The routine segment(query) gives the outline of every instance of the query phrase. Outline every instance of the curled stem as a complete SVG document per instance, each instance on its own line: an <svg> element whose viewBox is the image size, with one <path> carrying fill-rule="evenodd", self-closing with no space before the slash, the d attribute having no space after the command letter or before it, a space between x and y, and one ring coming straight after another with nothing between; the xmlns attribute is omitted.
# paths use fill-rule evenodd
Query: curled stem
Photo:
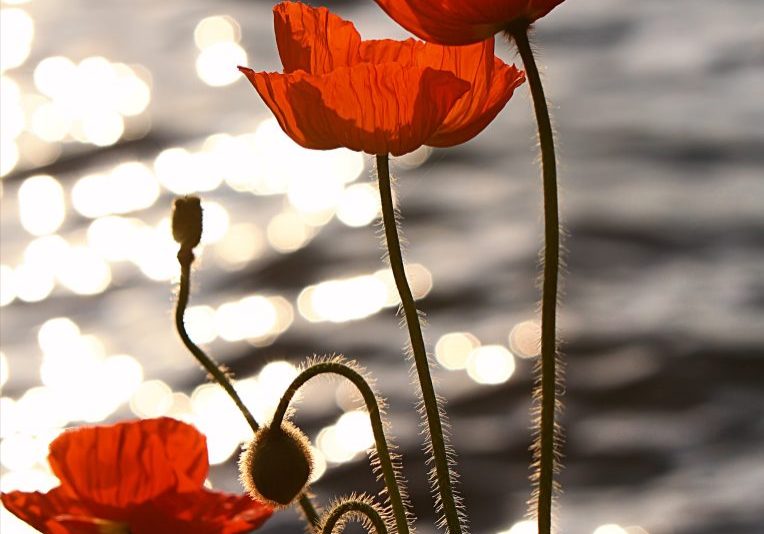
<svg viewBox="0 0 764 534"><path fill-rule="evenodd" d="M184 345L203 367L224 390L228 394L247 421L253 432L258 432L259 424L240 398L226 372L222 370L218 364L190 339L185 327L184 316L189 300L191 266L194 260L193 251L182 245L177 255L181 268L181 276L175 315L175 325L178 333ZM313 527L317 527L319 519L317 511L307 495L303 494L299 502L307 521Z"/></svg>
<svg viewBox="0 0 764 534"><path fill-rule="evenodd" d="M388 530L384 520L373 504L362 499L351 499L339 503L332 509L326 513L321 532L321 534L334 534L334 530L347 516L352 514L352 518L365 518L371 527L372 526L377 534L388 534Z"/></svg>
<svg viewBox="0 0 764 534"><path fill-rule="evenodd" d="M413 295L407 280L402 255L393 202L388 158L387 154L376 155L383 224L390 264L405 316L418 378L420 385L430 439L437 484L446 524L450 534L462 534L461 518L456 502L440 411L431 376L418 313Z"/></svg>
<svg viewBox="0 0 764 534"><path fill-rule="evenodd" d="M360 373L348 365L335 361L328 361L314 364L304 370L295 378L282 396L273 418L272 427L277 427L281 425L291 401L300 387L313 378L322 374L336 374L344 377L354 384L361 394L369 414L381 471L393 512L398 534L408 534L410 530L408 522L407 511L399 484L399 479L384 432L384 425L382 421L381 413L377 399L371 387Z"/></svg>
<svg viewBox="0 0 764 534"><path fill-rule="evenodd" d="M553 130L541 80L528 37L528 25L510 30L526 69L537 122L542 163L545 229L544 262L542 298L541 343L541 371L537 381L537 393L540 397L540 423L538 431L538 447L536 451L538 466L538 490L536 508L539 534L549 534L552 530L552 508L555 489L554 476L557 468L556 459L558 439L555 421L557 402L557 388L560 378L557 372L556 309L559 270L560 240L555 149Z"/></svg>
<svg viewBox="0 0 764 534"><path fill-rule="evenodd" d="M184 314L189 301L191 264L194 260L193 252L181 247L177 257L181 267L181 276L175 315L175 325L182 342L191 353L209 374L226 392L231 398L247 421L254 433L259 429L259 424L240 398L227 375L216 362L191 340L186 330L184 322Z"/></svg>

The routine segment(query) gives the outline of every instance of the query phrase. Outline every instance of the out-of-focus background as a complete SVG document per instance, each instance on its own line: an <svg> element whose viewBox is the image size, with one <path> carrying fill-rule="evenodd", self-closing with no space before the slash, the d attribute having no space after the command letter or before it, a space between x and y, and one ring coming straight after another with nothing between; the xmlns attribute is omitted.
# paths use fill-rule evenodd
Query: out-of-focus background
<svg viewBox="0 0 764 534"><path fill-rule="evenodd" d="M234 463L248 430L235 409L183 350L172 328L173 285L177 272L168 219L173 196L197 192L204 199L205 231L187 320L192 337L238 374L240 392L260 419L265 419L302 360L314 354L344 354L368 367L388 401L394 439L401 448L422 534L435 533L418 426L394 287L382 256L371 158L347 151L308 152L285 137L235 65L278 70L269 1L3 0L1 15L2 188L0 457L2 490L47 490L57 484L46 464L47 444L66 427L165 414L195 423L208 436L212 487L239 492ZM560 316L567 372L565 469L561 475L560 526L569 534L754 534L764 532L764 131L764 4L759 0L576 0L569 0L538 24L536 38L558 129L567 272ZM490 127L473 141L449 150L420 150L395 162L411 278L427 320L426 338L438 367L439 392L447 397L464 498L475 534L530 534L534 529L523 521L528 495L529 400L536 346L541 205L532 116L524 86ZM363 451L372 444L367 421L348 386L327 380L306 389L295 419L312 439L318 464L314 489L321 503L354 490L377 491ZM407 37L372 1L326 2L370 38ZM277 513L262 532L297 532L297 513ZM4 534L30 531L3 509L0 523ZM496 49L508 62L514 55L503 41Z"/></svg>

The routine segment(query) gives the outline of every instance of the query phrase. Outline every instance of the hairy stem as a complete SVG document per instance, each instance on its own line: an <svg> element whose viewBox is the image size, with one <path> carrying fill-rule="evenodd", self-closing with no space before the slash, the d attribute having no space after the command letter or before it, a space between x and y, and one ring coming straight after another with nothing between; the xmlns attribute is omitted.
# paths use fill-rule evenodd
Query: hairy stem
<svg viewBox="0 0 764 534"><path fill-rule="evenodd" d="M364 516L375 530L376 534L388 534L387 526L379 513L372 504L363 500L349 500L340 503L326 514L326 518L321 531L322 534L334 534L334 530L338 523L348 514L360 515Z"/></svg>
<svg viewBox="0 0 764 534"><path fill-rule="evenodd" d="M282 422L291 401L299 388L312 378L322 374L335 374L345 377L354 384L361 394L368 411L374 437L380 467L394 515L398 534L408 534L410 530L405 503L399 485L399 480L385 435L380 409L375 395L372 389L361 374L349 366L339 362L319 362L302 371L293 381L282 396L273 418L272 426L278 427Z"/></svg>
<svg viewBox="0 0 764 534"><path fill-rule="evenodd" d="M182 341L185 346L215 381L227 392L254 432L258 432L259 424L239 396L226 373L221 369L219 365L191 340L185 328L184 315L189 302L191 266L194 260L194 252L182 246L177 256L181 267L181 276L175 315L175 326ZM313 527L317 527L319 518L314 506L306 494L300 497L300 505L307 520Z"/></svg>
<svg viewBox="0 0 764 534"><path fill-rule="evenodd" d="M554 138L547 103L538 70L528 38L528 26L510 32L516 43L526 71L537 121L542 163L545 230L541 334L541 375L537 382L540 393L540 417L538 459L539 471L538 475L537 516L539 534L549 534L552 529L552 508L554 493L554 476L556 468L556 427L555 423L557 386L558 382L557 369L556 311L559 268L559 257L560 239L557 188L557 180Z"/></svg>
<svg viewBox="0 0 764 534"><path fill-rule="evenodd" d="M393 202L388 158L388 154L376 155L378 178L384 229L390 264L401 301L406 321L426 415L439 494L447 527L450 534L462 534L461 521L455 498L453 485L441 419L441 415L431 376L418 313L412 293L406 277Z"/></svg>

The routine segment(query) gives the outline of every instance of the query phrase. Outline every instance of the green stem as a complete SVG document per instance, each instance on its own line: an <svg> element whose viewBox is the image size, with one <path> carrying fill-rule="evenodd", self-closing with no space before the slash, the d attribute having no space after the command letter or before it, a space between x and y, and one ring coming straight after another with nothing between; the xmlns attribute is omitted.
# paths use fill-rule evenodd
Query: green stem
<svg viewBox="0 0 764 534"><path fill-rule="evenodd" d="M528 38L528 26L511 32L525 67L537 120L543 172L543 184L545 233L541 336L541 375L537 383L541 401L538 456L539 473L538 478L537 514L539 534L549 534L552 529L552 508L554 493L554 476L556 469L556 450L557 440L555 419L557 400L557 361L556 318L560 240L555 149L553 132L546 100L539 73Z"/></svg>
<svg viewBox="0 0 764 534"><path fill-rule="evenodd" d="M454 495L454 490L441 419L441 414L431 376L416 304L406 277L395 215L387 154L376 155L376 159L384 229L391 268L401 301L406 321L424 406L430 439L437 484L446 524L450 534L461 534L462 530L461 520Z"/></svg>
<svg viewBox="0 0 764 534"><path fill-rule="evenodd" d="M321 374L335 374L345 377L354 384L361 394L366 405L370 420L375 441L379 464L393 511L398 534L409 534L409 528L406 507L399 485L399 480L385 436L381 413L376 396L372 389L361 374L347 365L337 362L319 362L302 371L293 381L282 396L273 418L272 426L277 427L281 424L291 401L299 388L311 379Z"/></svg>
<svg viewBox="0 0 764 534"><path fill-rule="evenodd" d="M253 432L258 432L259 424L240 398L227 375L216 362L191 340L185 328L184 316L189 300L191 266L194 260L193 251L185 247L181 247L177 257L181 267L181 276L175 315L175 323L177 331L184 345L204 368L225 391L231 398L247 421ZM315 528L318 524L318 514L308 496L303 494L299 501L308 522Z"/></svg>
<svg viewBox="0 0 764 534"><path fill-rule="evenodd" d="M384 521L378 511L368 502L360 500L350 500L339 503L337 506L327 513L325 522L322 528L322 534L333 534L337 524L345 515L349 514L360 515L364 516L375 530L376 534L387 534L388 531Z"/></svg>

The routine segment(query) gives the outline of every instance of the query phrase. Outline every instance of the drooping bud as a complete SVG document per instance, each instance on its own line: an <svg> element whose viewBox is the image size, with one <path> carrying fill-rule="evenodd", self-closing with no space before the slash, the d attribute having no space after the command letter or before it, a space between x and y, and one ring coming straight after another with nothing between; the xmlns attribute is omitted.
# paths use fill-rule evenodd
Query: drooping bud
<svg viewBox="0 0 764 534"><path fill-rule="evenodd" d="M278 428L264 426L260 428L246 450L242 453L239 463L241 481L253 499L278 507L285 507L292 503L303 493L312 473L313 463L309 440L305 434L292 424L284 420Z"/></svg>
<svg viewBox="0 0 764 534"><path fill-rule="evenodd" d="M186 196L175 199L173 207L172 226L173 238L184 248L190 250L197 246L201 240L202 232L202 209L200 199L194 196Z"/></svg>

